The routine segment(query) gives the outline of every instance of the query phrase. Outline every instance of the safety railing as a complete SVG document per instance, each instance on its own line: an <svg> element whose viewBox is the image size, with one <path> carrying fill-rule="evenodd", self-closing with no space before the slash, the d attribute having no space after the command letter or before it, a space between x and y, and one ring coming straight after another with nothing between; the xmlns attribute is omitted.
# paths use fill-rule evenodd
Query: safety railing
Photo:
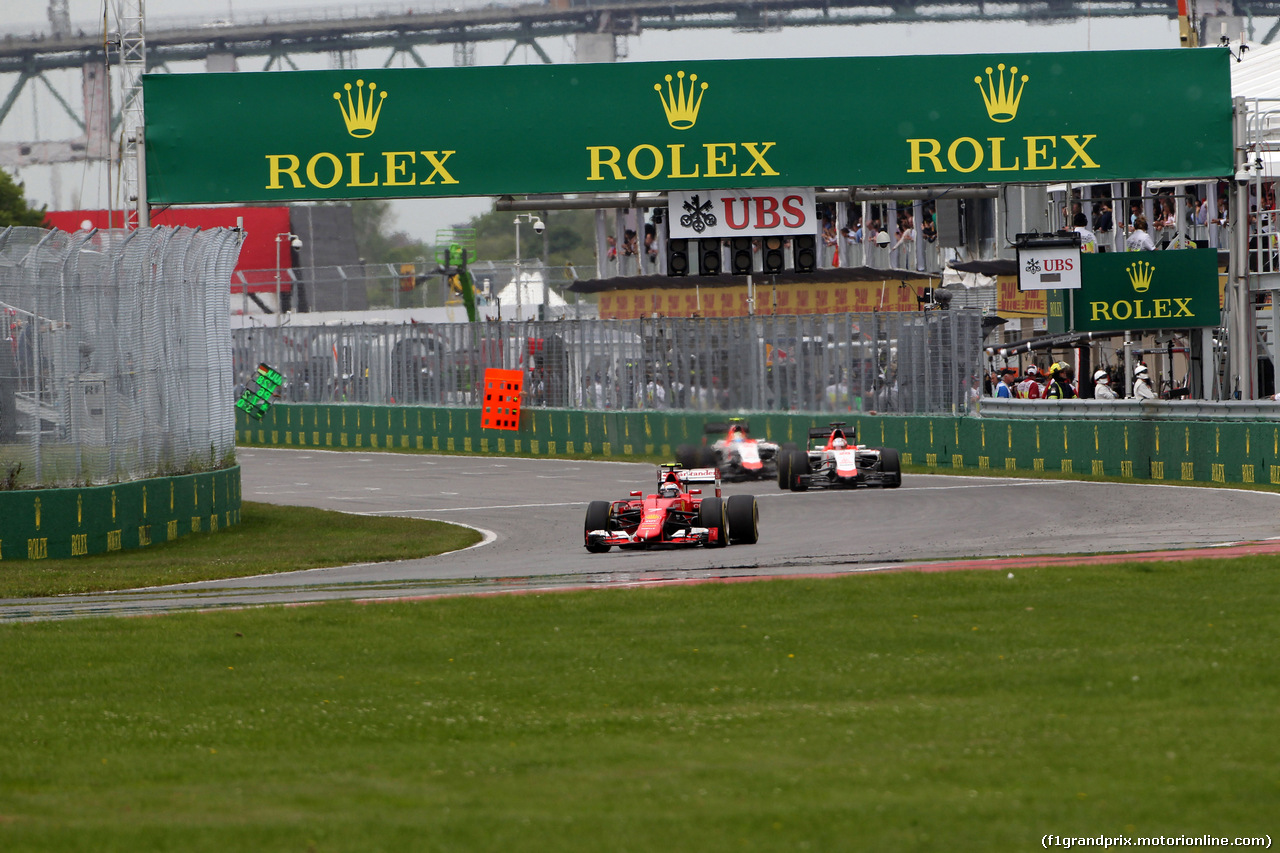
<svg viewBox="0 0 1280 853"><path fill-rule="evenodd" d="M986 398L981 401L978 411L982 417L1005 419L1031 418L1122 420L1231 421L1280 421L1280 401L1269 400L1257 401L1145 400L1010 400Z"/></svg>

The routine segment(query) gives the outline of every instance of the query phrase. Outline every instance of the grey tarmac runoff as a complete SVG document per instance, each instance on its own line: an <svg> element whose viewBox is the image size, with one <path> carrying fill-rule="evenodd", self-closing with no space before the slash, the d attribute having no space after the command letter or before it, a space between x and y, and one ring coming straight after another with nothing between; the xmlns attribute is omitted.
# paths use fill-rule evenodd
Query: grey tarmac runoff
<svg viewBox="0 0 1280 853"><path fill-rule="evenodd" d="M484 532L484 541L470 549L434 557L45 600L0 602L0 619L57 618L104 613L150 613L175 609L305 602L342 598L367 599L739 576L858 572L955 559L1200 548L1276 537L1280 494L1158 485L907 474L898 490L867 489L795 493L781 491L771 482L725 484L724 494L754 494L759 498L760 538L757 545L588 554L581 540L587 502L623 498L633 488L653 492L656 466L642 463L241 448L243 499L367 514L433 519L469 525Z"/></svg>

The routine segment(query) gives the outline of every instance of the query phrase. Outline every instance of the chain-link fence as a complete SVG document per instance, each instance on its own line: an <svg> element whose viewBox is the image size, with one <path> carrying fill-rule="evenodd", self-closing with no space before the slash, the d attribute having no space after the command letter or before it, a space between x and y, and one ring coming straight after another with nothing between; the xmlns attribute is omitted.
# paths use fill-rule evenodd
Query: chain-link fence
<svg viewBox="0 0 1280 853"><path fill-rule="evenodd" d="M422 258L409 263L378 263L235 271L231 280L231 308L234 313L273 315L281 305L286 312L353 311L370 309L439 307L460 302L461 290L434 260ZM595 308L580 295L565 290L578 279L576 270L570 265L547 266L541 259L528 259L517 263L513 261L477 261L470 265L476 291L482 305L494 305L504 290L504 314L534 315L543 302L552 303L551 316L576 316L580 312L591 313ZM511 286L517 278L524 283L519 289ZM513 304L524 309L518 312L510 309Z"/></svg>
<svg viewBox="0 0 1280 853"><path fill-rule="evenodd" d="M12 226L0 231L0 307L4 322L0 335L0 488L21 485L50 486L113 482L219 466L235 445L229 324L228 282L240 250L241 234L225 229L164 228L70 233Z"/></svg>
<svg viewBox="0 0 1280 853"><path fill-rule="evenodd" d="M525 370L524 406L595 409L675 409L716 411L953 412L965 409L979 369L982 316L974 310L936 310L923 312L748 317L721 319L571 320L511 323L261 327L234 330L236 381L247 383L258 363L265 361L286 375L285 398L294 401L479 406L482 375L487 367Z"/></svg>

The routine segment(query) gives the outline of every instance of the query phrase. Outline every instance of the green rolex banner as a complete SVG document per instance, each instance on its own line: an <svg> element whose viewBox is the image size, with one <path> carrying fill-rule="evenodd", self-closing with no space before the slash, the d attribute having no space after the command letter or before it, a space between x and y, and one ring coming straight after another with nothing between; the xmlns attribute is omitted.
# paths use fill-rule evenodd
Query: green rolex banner
<svg viewBox="0 0 1280 853"><path fill-rule="evenodd" d="M1231 97L1227 50L1182 50L737 60L501 67L384 69L213 74L149 74L144 76L147 193L153 204L554 193L1072 181L1082 183L1144 178L1207 178L1232 174ZM1158 76L1134 72L1159 67Z"/></svg>
<svg viewBox="0 0 1280 853"><path fill-rule="evenodd" d="M1216 326L1221 323L1218 253L1216 249L1190 249L1168 251L1082 254L1082 287L1072 294L1072 328L1076 331L1138 330Z"/></svg>

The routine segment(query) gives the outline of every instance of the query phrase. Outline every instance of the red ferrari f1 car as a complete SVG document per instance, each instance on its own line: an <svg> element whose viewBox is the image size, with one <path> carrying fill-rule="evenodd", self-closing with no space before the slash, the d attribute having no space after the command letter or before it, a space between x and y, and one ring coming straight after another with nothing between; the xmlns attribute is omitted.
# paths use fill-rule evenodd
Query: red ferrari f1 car
<svg viewBox="0 0 1280 853"><path fill-rule="evenodd" d="M806 451L790 451L781 454L778 469L778 483L780 488L795 491L804 491L810 488L851 488L859 486L880 486L886 488L897 488L902 482L898 450L890 448L879 448L856 444L856 434L843 422L833 422L826 428L809 429L810 448Z"/></svg>
<svg viewBox="0 0 1280 853"><path fill-rule="evenodd" d="M632 491L628 499L613 501L591 501L587 509L584 528L584 545L590 553L605 553L616 545L625 550L636 550L662 546L702 545L713 548L734 544L755 544L758 539L758 511L754 495L736 495L722 499L719 472L714 468L684 470L677 464L665 464L658 469L658 493L642 497L642 491ZM714 483L714 496L701 497L701 489L688 487L691 483Z"/></svg>

